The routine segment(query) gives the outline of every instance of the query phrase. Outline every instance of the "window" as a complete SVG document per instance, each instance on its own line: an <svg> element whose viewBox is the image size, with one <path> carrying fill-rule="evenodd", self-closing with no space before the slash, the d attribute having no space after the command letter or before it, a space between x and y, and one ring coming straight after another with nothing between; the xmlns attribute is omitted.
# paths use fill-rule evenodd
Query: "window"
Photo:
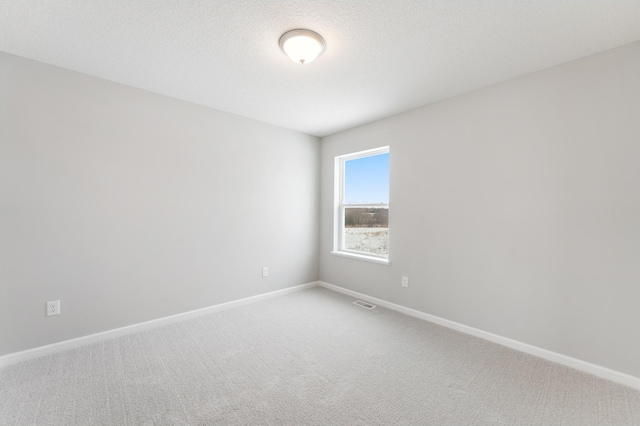
<svg viewBox="0 0 640 426"><path fill-rule="evenodd" d="M335 199L334 222L334 249L333 254L361 259L379 263L388 264L389 246L389 147L374 149L336 157L335 162Z"/></svg>

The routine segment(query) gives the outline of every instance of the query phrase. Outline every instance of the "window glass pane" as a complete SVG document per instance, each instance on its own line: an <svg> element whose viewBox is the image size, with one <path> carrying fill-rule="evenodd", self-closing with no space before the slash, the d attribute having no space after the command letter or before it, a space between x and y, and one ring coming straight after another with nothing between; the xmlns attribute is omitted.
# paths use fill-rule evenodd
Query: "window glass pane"
<svg viewBox="0 0 640 426"><path fill-rule="evenodd" d="M335 219L341 221L337 224L338 232L334 241L334 250L357 253L382 258L388 258L389 252L389 157L388 147L379 148L336 157L335 161L336 167L340 166L340 175L341 179L336 185L336 191L340 191ZM362 259L366 258L354 256Z"/></svg>
<svg viewBox="0 0 640 426"><path fill-rule="evenodd" d="M368 204L389 203L389 153L386 153L345 161L345 189L344 204Z"/></svg>
<svg viewBox="0 0 640 426"><path fill-rule="evenodd" d="M344 234L345 249L371 254L380 255L387 255L389 251L388 224L388 208L355 208L345 207L345 213Z"/></svg>

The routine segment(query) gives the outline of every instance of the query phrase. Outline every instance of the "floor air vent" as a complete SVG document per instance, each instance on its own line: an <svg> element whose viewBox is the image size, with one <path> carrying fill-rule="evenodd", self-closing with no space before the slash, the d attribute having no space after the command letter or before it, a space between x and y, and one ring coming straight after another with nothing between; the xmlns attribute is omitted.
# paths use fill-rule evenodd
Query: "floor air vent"
<svg viewBox="0 0 640 426"><path fill-rule="evenodd" d="M376 307L377 306L360 300L358 300L352 303L356 305L367 309L372 309Z"/></svg>

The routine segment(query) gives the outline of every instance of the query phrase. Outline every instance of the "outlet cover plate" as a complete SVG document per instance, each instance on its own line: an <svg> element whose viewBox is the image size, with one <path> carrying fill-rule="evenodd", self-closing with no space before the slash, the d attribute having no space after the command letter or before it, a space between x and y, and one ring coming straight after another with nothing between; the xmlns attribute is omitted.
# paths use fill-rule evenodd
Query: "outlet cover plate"
<svg viewBox="0 0 640 426"><path fill-rule="evenodd" d="M47 316L59 315L60 313L60 302L61 301L57 300L55 301L51 301L47 302Z"/></svg>

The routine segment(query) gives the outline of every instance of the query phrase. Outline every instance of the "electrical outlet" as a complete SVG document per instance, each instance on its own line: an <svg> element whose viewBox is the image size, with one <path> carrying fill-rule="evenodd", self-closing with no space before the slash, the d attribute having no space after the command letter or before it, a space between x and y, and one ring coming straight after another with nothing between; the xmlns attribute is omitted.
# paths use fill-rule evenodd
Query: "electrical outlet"
<svg viewBox="0 0 640 426"><path fill-rule="evenodd" d="M268 277L269 274L268 267L263 267L262 270L262 277Z"/></svg>
<svg viewBox="0 0 640 426"><path fill-rule="evenodd" d="M402 282L401 282L403 287L408 287L409 285L409 278L405 276L402 277Z"/></svg>
<svg viewBox="0 0 640 426"><path fill-rule="evenodd" d="M60 313L60 301L58 300L56 301L51 301L47 302L47 316L59 315Z"/></svg>

